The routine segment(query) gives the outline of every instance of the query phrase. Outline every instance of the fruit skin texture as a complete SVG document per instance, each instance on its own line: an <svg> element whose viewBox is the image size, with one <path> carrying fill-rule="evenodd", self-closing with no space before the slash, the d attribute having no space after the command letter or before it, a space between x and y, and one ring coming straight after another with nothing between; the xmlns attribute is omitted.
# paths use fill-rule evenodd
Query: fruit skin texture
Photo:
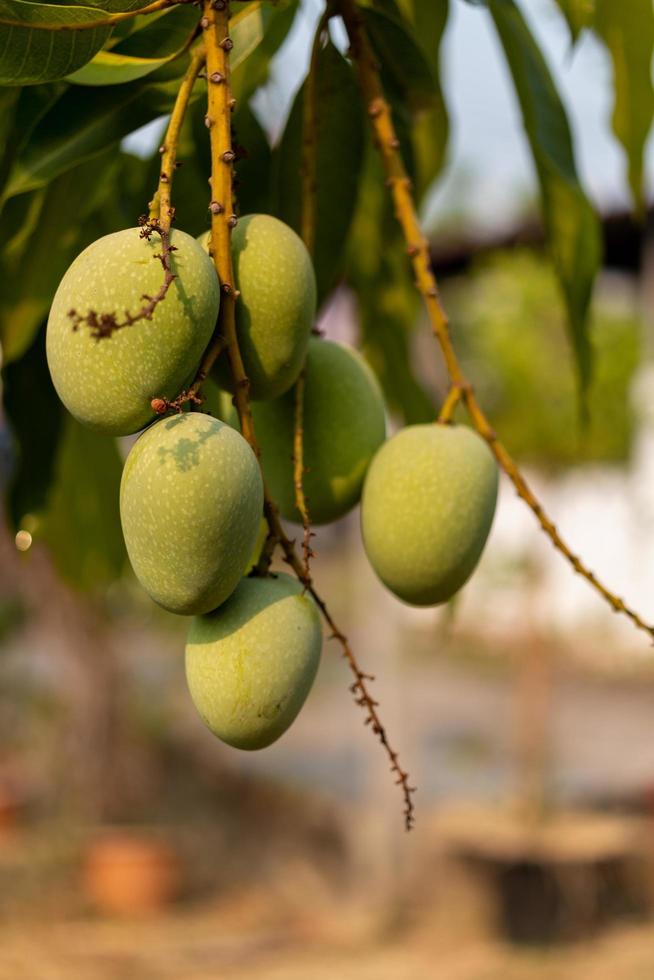
<svg viewBox="0 0 654 980"><path fill-rule="evenodd" d="M267 747L285 732L298 714L312 686L318 667L322 642L320 620L316 605L297 580L284 573L272 578L244 578L228 601L213 613L192 620L186 647L186 676L192 699L205 724L223 741L237 748L251 750Z"/></svg>
<svg viewBox="0 0 654 980"><path fill-rule="evenodd" d="M316 280L310 256L300 237L288 226L276 218L263 214L253 214L240 219L232 234L232 251L235 278L240 294L236 307L236 322L239 345L246 373L251 382L250 397L256 400L267 400L279 397L293 385L301 370L316 310ZM225 355L219 360L216 371L219 382L231 390L231 380ZM209 234L200 240L208 250Z"/></svg>
<svg viewBox="0 0 654 980"><path fill-rule="evenodd" d="M155 602L172 612L191 615L205 613L217 607L232 593L248 563L258 534L263 503L262 477L254 454L240 434L223 423L202 413L189 413L159 420L138 439L127 457L121 482L120 505L122 526L129 558L137 577Z"/></svg>
<svg viewBox="0 0 654 980"><path fill-rule="evenodd" d="M498 469L490 450L480 436L466 427L429 424L410 426L399 432L382 447L371 463L363 490L361 516L364 547L374 570L385 585L407 603L419 606L436 605L449 600L469 578L480 557L492 523L497 497Z"/></svg>
<svg viewBox="0 0 654 980"><path fill-rule="evenodd" d="M344 515L356 505L370 460L385 438L385 416L383 399L379 385L371 370L358 352L340 343L312 338L309 345L304 395L303 458L305 469L303 485L312 524L329 523ZM293 521L301 521L295 506L292 462L295 402L294 390L277 401L253 405L255 428L262 450L261 461L265 477L284 517Z"/></svg>
<svg viewBox="0 0 654 980"><path fill-rule="evenodd" d="M67 270L55 294L47 326L47 358L53 382L63 404L79 421L96 430L117 436L132 433L144 427L155 416L150 404L152 397L174 398L193 375L215 326L220 300L219 283L211 262L195 238L175 229L170 238L177 250L171 254L171 268L178 277L156 308L151 320L143 319L96 342L85 323L74 332L68 312L74 308L82 317L92 309L99 313L115 313L121 322L127 309L133 315L143 306L142 294L155 295L163 283L163 269L155 255L161 252L161 241L156 233L149 242L140 237L140 229L130 228L100 238L81 253Z"/></svg>

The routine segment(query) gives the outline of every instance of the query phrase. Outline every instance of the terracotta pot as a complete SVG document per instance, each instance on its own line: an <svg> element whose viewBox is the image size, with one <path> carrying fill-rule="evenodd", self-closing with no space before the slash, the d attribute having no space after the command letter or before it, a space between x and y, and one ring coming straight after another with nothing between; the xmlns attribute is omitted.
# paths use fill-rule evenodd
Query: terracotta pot
<svg viewBox="0 0 654 980"><path fill-rule="evenodd" d="M97 909L105 914L130 915L152 914L162 909L179 894L181 882L181 863L178 855L169 843L156 838L130 832L117 831L102 836L89 845L84 862L83 883L86 896Z"/></svg>

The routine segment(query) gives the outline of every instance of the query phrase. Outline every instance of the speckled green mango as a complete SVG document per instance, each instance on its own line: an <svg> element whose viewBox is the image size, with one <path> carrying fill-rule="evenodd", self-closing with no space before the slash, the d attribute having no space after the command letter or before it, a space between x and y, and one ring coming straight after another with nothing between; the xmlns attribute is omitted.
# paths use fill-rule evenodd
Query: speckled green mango
<svg viewBox="0 0 654 980"><path fill-rule="evenodd" d="M368 464L385 437L385 413L381 391L373 373L357 351L339 343L311 338L306 366L303 454L306 471L303 482L312 524L326 524L342 516L357 504ZM295 397L293 389L279 400L253 405L256 434L262 449L261 460L265 477L284 517L293 521L301 520L295 506L292 462Z"/></svg>
<svg viewBox="0 0 654 980"><path fill-rule="evenodd" d="M216 608L231 594L247 566L257 538L263 506L263 491L260 471L253 451L238 432L216 419L202 413L187 413L159 420L142 434L127 456L121 483L120 500L121 520L128 554L135 574L152 599L169 611L181 614L203 614Z"/></svg>
<svg viewBox="0 0 654 980"><path fill-rule="evenodd" d="M189 632L186 650L186 677L193 702L206 725L221 740L237 748L251 750L264 748L280 737L296 718L312 686L318 667L322 641L319 615L314 602L297 580L284 573L272 578L244 578L228 601L213 613L194 619Z"/></svg>
<svg viewBox="0 0 654 980"><path fill-rule="evenodd" d="M67 270L54 297L47 328L47 357L53 383L63 403L80 422L107 434L124 435L140 430L154 417L150 403L153 397L174 398L193 374L215 327L220 298L219 285L212 263L194 238L176 229L170 238L176 249L171 258L171 268L178 277L172 284L165 298L157 306L151 320L143 319L98 341L91 337L88 325L82 324L74 331L68 312L74 309L84 317L91 309L99 313L116 313L120 321L126 310L133 314L143 306L142 295L155 295L163 282L163 269L155 255L161 251L161 240L154 234L149 242L140 237L140 229L132 228L104 236L85 249Z"/></svg>
<svg viewBox="0 0 654 980"><path fill-rule="evenodd" d="M363 491L361 517L364 547L373 569L388 588L407 603L419 606L437 605L450 599L468 579L479 560L492 524L496 504L498 481L497 465L486 443L472 430L464 427L430 424L407 427L389 440L376 455L369 468Z"/></svg>
<svg viewBox="0 0 654 980"><path fill-rule="evenodd" d="M232 235L232 252L236 282L240 293L236 309L236 323L240 349L246 373L251 383L250 396L257 401L277 398L292 386L301 370L316 310L316 287L315 276L309 253L299 236L288 226L276 218L263 214L253 214L240 219ZM231 379L226 357L222 356L217 363L216 374L220 383L231 390ZM200 238L203 246L209 248L209 233Z"/></svg>

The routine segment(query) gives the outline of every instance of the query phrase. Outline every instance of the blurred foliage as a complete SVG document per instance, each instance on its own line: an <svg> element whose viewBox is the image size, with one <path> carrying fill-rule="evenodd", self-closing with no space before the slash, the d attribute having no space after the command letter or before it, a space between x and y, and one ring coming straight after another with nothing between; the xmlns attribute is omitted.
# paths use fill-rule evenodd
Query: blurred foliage
<svg viewBox="0 0 654 980"><path fill-rule="evenodd" d="M556 284L552 271L540 253L525 249L497 254L477 262L468 275L447 283L443 294L455 325L455 339L466 369L492 421L510 452L520 459L552 469L587 462L621 462L629 458L635 427L635 416L630 397L630 386L641 355L642 325L627 303L595 303L590 334L594 352L595 370L588 394L588 425L580 426L575 395L575 378L568 352L569 342L556 300Z"/></svg>

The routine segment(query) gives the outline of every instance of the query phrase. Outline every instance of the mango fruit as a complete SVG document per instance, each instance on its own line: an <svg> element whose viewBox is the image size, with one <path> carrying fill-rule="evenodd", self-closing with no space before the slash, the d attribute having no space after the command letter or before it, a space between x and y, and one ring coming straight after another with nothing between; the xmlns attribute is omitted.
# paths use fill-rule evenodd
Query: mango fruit
<svg viewBox="0 0 654 980"><path fill-rule="evenodd" d="M276 399L292 386L301 370L316 310L316 281L311 259L303 241L291 228L277 218L263 214L253 214L240 218L232 234L232 254L236 284L240 292L236 307L236 328L245 371L251 383L250 394L253 400ZM223 354L216 366L217 378L222 386L232 390L227 358ZM204 248L209 249L210 234L206 233L200 240Z"/></svg>
<svg viewBox="0 0 654 980"><path fill-rule="evenodd" d="M369 468L362 495L361 522L364 547L373 569L384 584L399 598L412 605L427 606L446 602L462 587L472 573L482 553L494 516L498 485L498 468L490 449L481 437L467 427L428 424L409 426L392 437L376 454Z"/></svg>
<svg viewBox="0 0 654 980"><path fill-rule="evenodd" d="M142 319L99 340L92 338L88 325L82 323L75 330L68 311L75 310L82 317L90 312L113 313L122 321L126 310L133 315L143 307L143 294L156 295L163 282L164 271L155 256L161 252L162 242L156 233L147 242L136 227L104 236L85 249L65 272L52 303L46 335L48 366L58 395L71 414L86 426L107 434L124 435L140 430L155 416L150 403L153 397L174 398L192 377L215 327L220 298L219 283L210 259L194 238L176 229L172 234L171 268L176 277L164 298L156 307L151 320Z"/></svg>
<svg viewBox="0 0 654 980"><path fill-rule="evenodd" d="M385 438L385 414L383 398L376 378L360 354L346 345L311 337L306 364L303 422L303 460L306 471L303 478L303 487L312 524L326 524L342 516L357 504L369 462ZM293 521L301 520L295 504L292 460L295 404L294 389L276 401L254 404L253 409L256 434L262 450L261 462L265 477L284 517Z"/></svg>
<svg viewBox="0 0 654 980"><path fill-rule="evenodd" d="M318 667L322 642L321 625L316 605L297 580L285 573L274 577L244 578L224 605L210 614L195 618L190 626L185 655L186 675L191 697L203 721L218 738L236 748L251 750L264 748L276 740L288 729L300 710L312 686Z"/></svg>
<svg viewBox="0 0 654 980"><path fill-rule="evenodd" d="M190 412L159 420L141 435L128 454L121 481L120 512L127 552L137 578L156 603L174 613L190 615L206 613L222 604L236 587L250 559L259 531L263 502L263 486L259 467L251 448L237 431L204 413Z"/></svg>

